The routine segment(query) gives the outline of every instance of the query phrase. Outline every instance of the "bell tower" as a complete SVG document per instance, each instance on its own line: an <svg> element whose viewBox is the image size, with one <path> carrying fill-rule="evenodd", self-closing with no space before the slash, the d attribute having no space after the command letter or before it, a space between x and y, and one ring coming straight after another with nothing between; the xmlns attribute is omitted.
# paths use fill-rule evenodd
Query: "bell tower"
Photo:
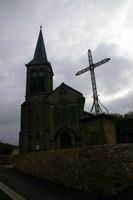
<svg viewBox="0 0 133 200"><path fill-rule="evenodd" d="M52 93L53 89L53 73L51 65L47 58L47 56L44 43L42 31L42 27L40 27L40 30L37 42L33 59L28 63L26 65L27 70L26 85L26 96L25 101L21 106L21 127L19 141L20 152L26 152L44 150L46 149L45 140L47 129L48 120L49 120L47 116L48 110L48 106L47 97Z"/></svg>
<svg viewBox="0 0 133 200"><path fill-rule="evenodd" d="M26 97L28 98L32 96L41 95L47 95L51 93L53 89L53 73L52 68L50 63L47 59L47 56L44 43L42 32L42 27L40 27L40 31L36 47L33 59L28 63L26 65L27 69L27 73L26 90Z"/></svg>

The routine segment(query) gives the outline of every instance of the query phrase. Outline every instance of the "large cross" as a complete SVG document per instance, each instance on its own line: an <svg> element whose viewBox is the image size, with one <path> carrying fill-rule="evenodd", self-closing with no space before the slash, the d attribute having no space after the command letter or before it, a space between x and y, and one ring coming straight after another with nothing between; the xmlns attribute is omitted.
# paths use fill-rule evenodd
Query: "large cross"
<svg viewBox="0 0 133 200"><path fill-rule="evenodd" d="M101 113L102 113L101 106L100 108L99 101L97 91L96 82L94 70L94 68L107 62L111 59L109 58L105 58L105 59L98 62L94 64L93 65L92 55L90 50L88 50L88 57L89 63L89 67L86 68L77 72L76 75L76 76L84 73L88 71L90 71L91 77L92 86L93 94L93 104L91 110L91 114L93 110L94 107L95 109L95 114L98 115Z"/></svg>

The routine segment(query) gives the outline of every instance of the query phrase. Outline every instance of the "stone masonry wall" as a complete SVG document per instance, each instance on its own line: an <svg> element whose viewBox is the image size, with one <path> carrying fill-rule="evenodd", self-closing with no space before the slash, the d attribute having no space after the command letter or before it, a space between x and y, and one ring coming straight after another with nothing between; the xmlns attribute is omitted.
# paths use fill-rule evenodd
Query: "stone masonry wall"
<svg viewBox="0 0 133 200"><path fill-rule="evenodd" d="M22 154L14 157L14 167L25 173L42 178L46 180L60 184L63 184L70 187L91 193L94 193L106 195L114 194L118 192L123 190L130 185L133 184L133 144L116 144L114 145L99 145L82 148L56 150L52 150L44 152L41 152Z"/></svg>
<svg viewBox="0 0 133 200"><path fill-rule="evenodd" d="M12 157L9 155L0 155L0 165L11 165L12 163Z"/></svg>

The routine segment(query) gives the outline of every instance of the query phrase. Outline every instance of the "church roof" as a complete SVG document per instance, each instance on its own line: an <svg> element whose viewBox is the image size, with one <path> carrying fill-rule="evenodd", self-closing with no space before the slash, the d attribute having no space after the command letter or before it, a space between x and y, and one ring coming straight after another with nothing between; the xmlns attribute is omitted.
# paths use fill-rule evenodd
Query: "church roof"
<svg viewBox="0 0 133 200"><path fill-rule="evenodd" d="M54 93L62 88L65 89L66 88L67 90L67 88L72 91L78 94L79 95L83 96L83 94L71 87L67 85L66 85L64 82L60 84L50 95L50 96L54 94Z"/></svg>
<svg viewBox="0 0 133 200"><path fill-rule="evenodd" d="M40 27L40 32L38 37L38 41L37 42L35 51L34 56L34 58L27 64L25 65L29 65L44 64L49 64L48 59L47 61L47 56L44 43L42 31L42 27Z"/></svg>
<svg viewBox="0 0 133 200"><path fill-rule="evenodd" d="M94 115L90 113L89 112L89 116L84 118L79 121L82 122L87 122L98 119L104 119L115 120L113 119L115 118L110 115L103 113L99 115Z"/></svg>

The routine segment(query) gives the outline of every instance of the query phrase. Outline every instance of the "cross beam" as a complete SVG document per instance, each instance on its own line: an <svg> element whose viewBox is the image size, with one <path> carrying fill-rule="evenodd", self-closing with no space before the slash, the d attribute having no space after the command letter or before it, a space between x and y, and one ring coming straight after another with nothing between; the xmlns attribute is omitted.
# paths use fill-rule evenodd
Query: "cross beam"
<svg viewBox="0 0 133 200"><path fill-rule="evenodd" d="M91 114L93 110L94 107L95 109L95 114L98 115L101 113L102 113L101 106L100 108L99 102L100 102L98 98L96 83L95 75L94 70L94 68L99 66L109 61L110 59L111 58L107 58L98 62L94 64L93 63L92 54L90 50L88 50L88 57L89 63L89 67L86 68L77 72L76 75L77 76L82 74L88 71L90 71L91 77L92 86L93 94L93 104L91 110ZM107 110L104 106L103 107Z"/></svg>

